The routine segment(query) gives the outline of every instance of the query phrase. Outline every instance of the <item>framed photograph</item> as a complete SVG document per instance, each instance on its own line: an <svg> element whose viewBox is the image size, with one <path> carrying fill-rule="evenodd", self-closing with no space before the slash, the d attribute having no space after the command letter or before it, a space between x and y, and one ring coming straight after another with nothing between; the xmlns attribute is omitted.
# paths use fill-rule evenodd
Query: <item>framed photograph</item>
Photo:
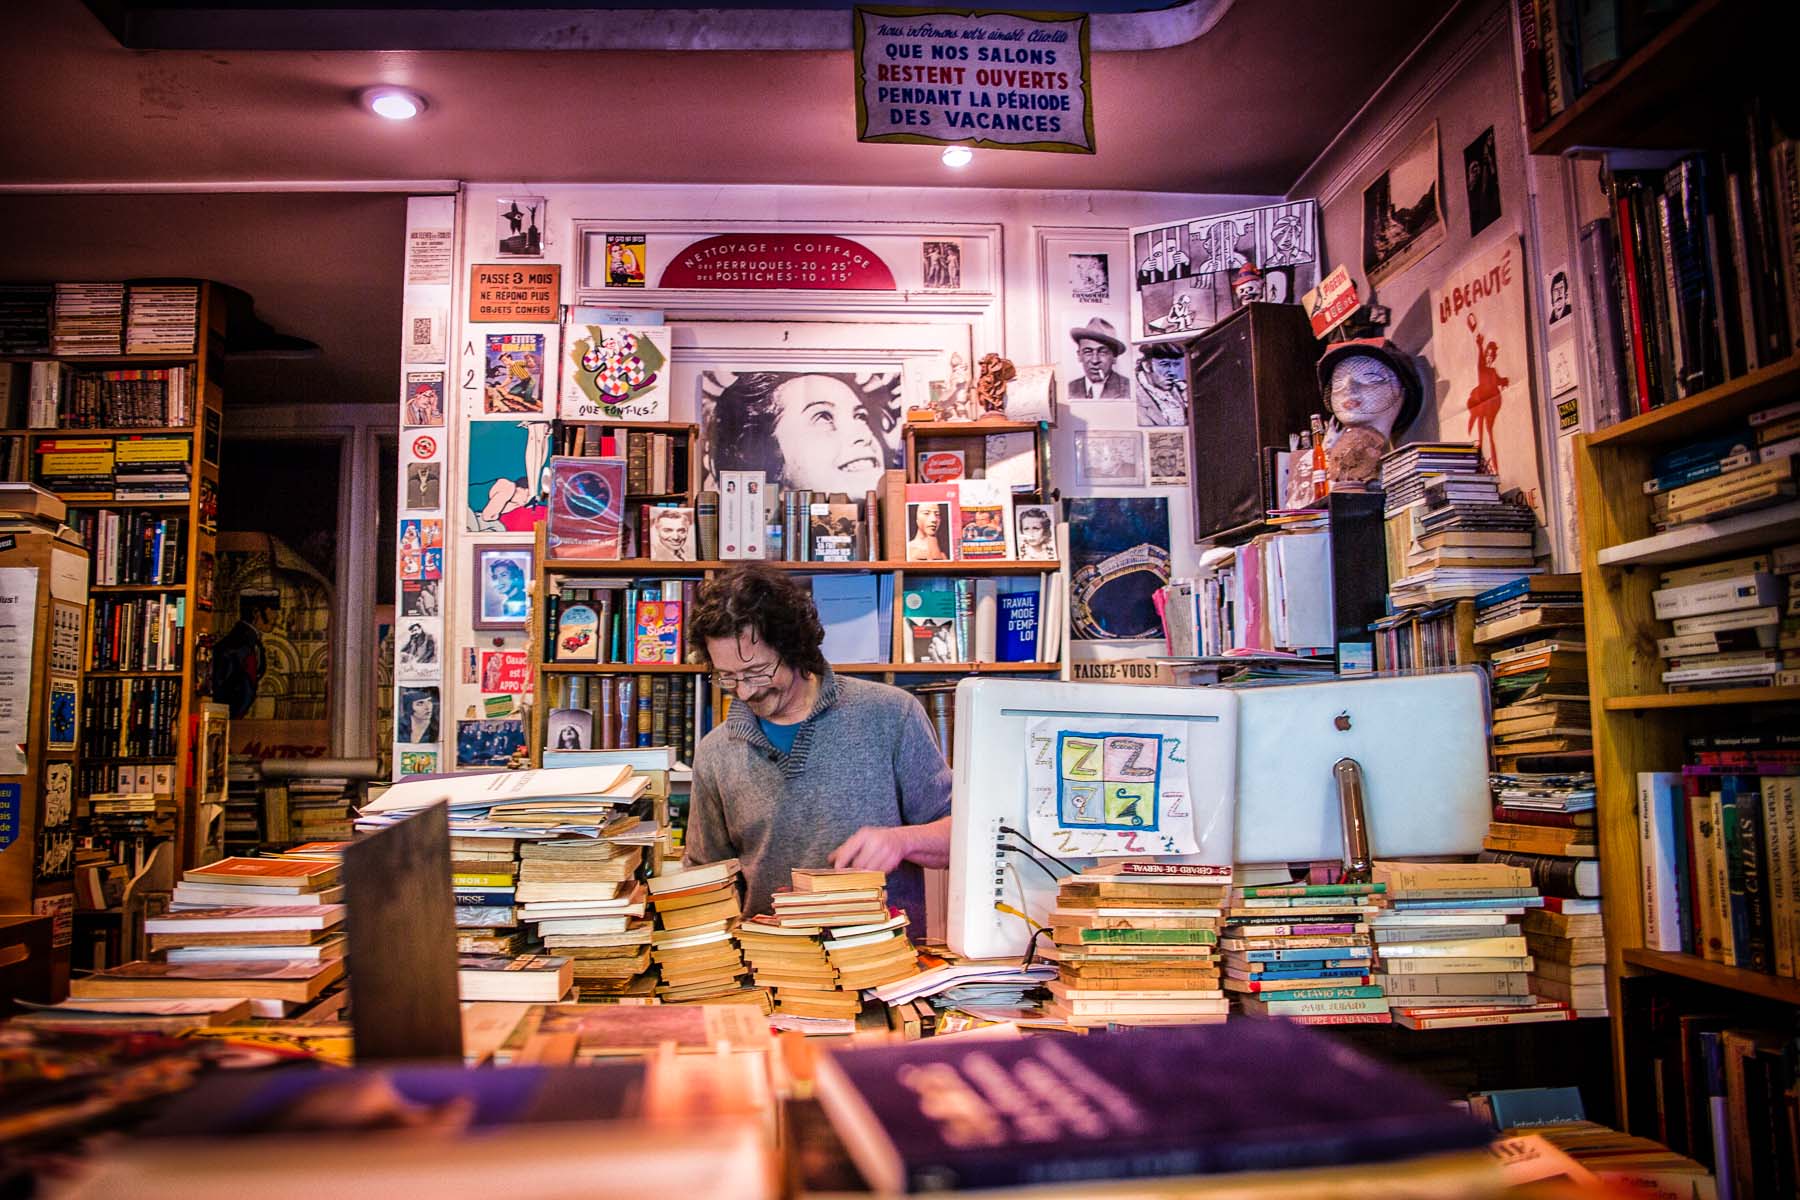
<svg viewBox="0 0 1800 1200"><path fill-rule="evenodd" d="M544 252L542 232L546 221L547 199L540 196L501 197L497 202L496 254L501 257L542 257Z"/></svg>
<svg viewBox="0 0 1800 1200"><path fill-rule="evenodd" d="M589 710L577 708L557 708L549 712L544 748L555 750L583 750L593 748L594 714Z"/></svg>
<svg viewBox="0 0 1800 1200"><path fill-rule="evenodd" d="M1015 514L1017 557L1022 560L1053 561L1057 558L1056 519L1053 509L1046 505L1032 504L1016 507Z"/></svg>
<svg viewBox="0 0 1800 1200"><path fill-rule="evenodd" d="M472 628L486 630L526 630L530 617L530 584L534 574L534 556L531 546L512 544L477 543L472 546L473 561L472 584Z"/></svg>
<svg viewBox="0 0 1800 1200"><path fill-rule="evenodd" d="M1501 217L1502 209L1494 126L1488 126L1478 138L1464 148L1466 194L1471 238Z"/></svg>
<svg viewBox="0 0 1800 1200"><path fill-rule="evenodd" d="M1151 486L1186 486L1189 482L1187 446L1188 432L1184 429L1147 431L1149 481Z"/></svg>
<svg viewBox="0 0 1800 1200"><path fill-rule="evenodd" d="M1091 430L1075 434L1075 486L1080 487L1124 487L1143 486L1145 480L1144 465L1144 436L1138 429L1126 430Z"/></svg>
<svg viewBox="0 0 1800 1200"><path fill-rule="evenodd" d="M1438 127L1435 121L1421 133L1363 190L1363 268L1371 286L1409 266L1444 240L1440 184Z"/></svg>
<svg viewBox="0 0 1800 1200"><path fill-rule="evenodd" d="M950 240L925 240L922 249L922 275L924 288L928 290L958 290L962 287L961 242Z"/></svg>

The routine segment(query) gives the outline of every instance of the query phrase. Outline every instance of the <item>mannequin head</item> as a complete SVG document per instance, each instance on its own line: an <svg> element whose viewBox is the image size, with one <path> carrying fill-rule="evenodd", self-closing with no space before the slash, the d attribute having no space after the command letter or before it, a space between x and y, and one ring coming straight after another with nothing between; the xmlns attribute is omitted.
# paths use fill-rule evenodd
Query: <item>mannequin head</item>
<svg viewBox="0 0 1800 1200"><path fill-rule="evenodd" d="M1424 391L1410 361L1396 346L1382 338L1371 338L1330 344L1320 362L1318 372L1321 392L1333 416L1334 431L1327 444L1329 476L1334 480L1372 480L1379 475L1379 458L1388 450L1392 438L1411 424L1421 409Z"/></svg>
<svg viewBox="0 0 1800 1200"><path fill-rule="evenodd" d="M1350 354L1339 358L1332 366L1326 399L1330 408L1340 425L1371 427L1385 439L1390 436L1404 402L1400 378L1388 361L1372 355Z"/></svg>

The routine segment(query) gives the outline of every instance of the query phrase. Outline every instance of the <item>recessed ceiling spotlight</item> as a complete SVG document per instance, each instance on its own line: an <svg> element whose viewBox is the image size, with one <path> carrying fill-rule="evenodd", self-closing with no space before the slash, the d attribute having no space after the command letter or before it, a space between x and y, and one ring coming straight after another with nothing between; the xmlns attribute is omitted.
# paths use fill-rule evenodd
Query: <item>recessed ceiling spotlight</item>
<svg viewBox="0 0 1800 1200"><path fill-rule="evenodd" d="M941 156L941 160L947 167L958 168L965 167L972 161L973 155L972 150L965 146L954 145L945 147Z"/></svg>
<svg viewBox="0 0 1800 1200"><path fill-rule="evenodd" d="M414 118L426 109L427 103L422 95L409 89L393 86L380 86L366 89L360 93L360 102L367 109L376 115L389 120L402 121Z"/></svg>

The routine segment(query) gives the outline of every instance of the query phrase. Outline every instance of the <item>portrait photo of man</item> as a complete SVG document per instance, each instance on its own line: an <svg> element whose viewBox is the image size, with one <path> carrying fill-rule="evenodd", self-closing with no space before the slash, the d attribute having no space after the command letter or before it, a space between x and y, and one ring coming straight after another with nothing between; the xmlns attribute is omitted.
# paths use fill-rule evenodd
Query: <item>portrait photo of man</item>
<svg viewBox="0 0 1800 1200"><path fill-rule="evenodd" d="M691 561L695 560L694 515L692 508L678 507L661 507L650 510L649 557L656 561Z"/></svg>
<svg viewBox="0 0 1800 1200"><path fill-rule="evenodd" d="M1095 317L1082 326L1070 329L1080 373L1067 384L1066 395L1069 400L1102 399L1128 399L1130 395L1130 382L1125 375L1115 369L1115 361L1126 352L1126 345L1117 335L1115 327L1105 319Z"/></svg>

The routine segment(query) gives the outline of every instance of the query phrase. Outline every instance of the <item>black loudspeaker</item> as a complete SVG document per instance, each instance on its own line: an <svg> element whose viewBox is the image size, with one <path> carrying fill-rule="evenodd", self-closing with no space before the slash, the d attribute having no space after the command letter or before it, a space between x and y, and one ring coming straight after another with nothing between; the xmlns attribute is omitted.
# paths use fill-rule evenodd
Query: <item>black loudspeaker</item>
<svg viewBox="0 0 1800 1200"><path fill-rule="evenodd" d="M1297 305L1251 303L1195 338L1188 348L1189 420L1192 439L1191 489L1195 541L1211 539L1262 520L1266 509L1279 505L1274 494L1273 456L1265 448L1286 448L1289 435L1307 429L1311 415L1323 412L1315 371L1322 347L1313 337L1304 309Z"/></svg>

